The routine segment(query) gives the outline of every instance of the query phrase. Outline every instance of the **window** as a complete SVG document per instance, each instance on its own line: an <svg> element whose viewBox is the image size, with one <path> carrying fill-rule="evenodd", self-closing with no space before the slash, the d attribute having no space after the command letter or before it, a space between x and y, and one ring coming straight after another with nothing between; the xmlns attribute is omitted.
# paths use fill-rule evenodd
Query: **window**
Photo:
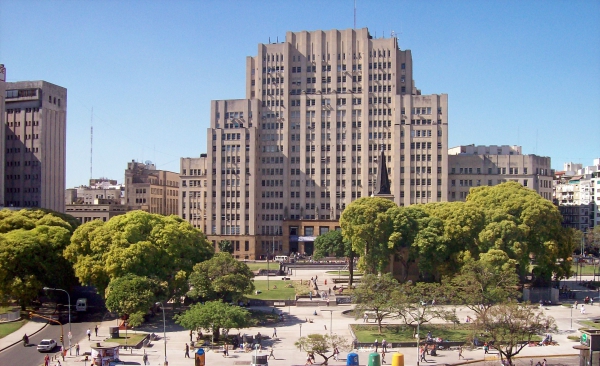
<svg viewBox="0 0 600 366"><path fill-rule="evenodd" d="M314 227L310 226L304 228L304 236L313 236L314 234Z"/></svg>

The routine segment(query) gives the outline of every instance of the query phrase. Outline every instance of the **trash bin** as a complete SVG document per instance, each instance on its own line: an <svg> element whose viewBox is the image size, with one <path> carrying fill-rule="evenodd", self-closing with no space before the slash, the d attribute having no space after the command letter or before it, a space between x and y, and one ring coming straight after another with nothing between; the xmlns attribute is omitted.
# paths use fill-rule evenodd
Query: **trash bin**
<svg viewBox="0 0 600 366"><path fill-rule="evenodd" d="M370 353L369 356L368 362L368 366L381 366L381 362L380 355L379 353Z"/></svg>
<svg viewBox="0 0 600 366"><path fill-rule="evenodd" d="M195 362L194 366L205 366L205 352L203 348L199 348L195 353Z"/></svg>
<svg viewBox="0 0 600 366"><path fill-rule="evenodd" d="M391 366L404 366L404 355L401 353L394 353L392 356Z"/></svg>
<svg viewBox="0 0 600 366"><path fill-rule="evenodd" d="M119 336L119 327L109 327L109 330L110 338L118 338Z"/></svg>
<svg viewBox="0 0 600 366"><path fill-rule="evenodd" d="M354 353L349 353L347 356L347 361L346 366L358 366L359 364L359 358L358 354Z"/></svg>

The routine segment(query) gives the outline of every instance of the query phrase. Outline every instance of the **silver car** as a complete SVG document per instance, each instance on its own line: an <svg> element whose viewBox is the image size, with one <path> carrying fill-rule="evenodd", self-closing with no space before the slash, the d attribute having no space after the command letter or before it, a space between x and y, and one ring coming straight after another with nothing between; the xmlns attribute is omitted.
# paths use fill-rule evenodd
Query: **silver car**
<svg viewBox="0 0 600 366"><path fill-rule="evenodd" d="M53 351L57 344L55 340L51 339L43 339L37 346L37 350L40 352L48 352Z"/></svg>

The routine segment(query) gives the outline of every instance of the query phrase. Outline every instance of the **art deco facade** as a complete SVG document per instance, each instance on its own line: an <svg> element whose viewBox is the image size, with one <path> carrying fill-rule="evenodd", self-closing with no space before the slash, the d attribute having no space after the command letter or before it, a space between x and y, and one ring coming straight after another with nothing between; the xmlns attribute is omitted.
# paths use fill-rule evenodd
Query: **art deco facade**
<svg viewBox="0 0 600 366"><path fill-rule="evenodd" d="M553 172L551 168L551 158L534 155L522 155L520 146L495 146L480 146L469 145L450 148L448 154L448 168L449 172L448 201L464 201L472 187L483 186L494 186L509 181L514 181L539 193L545 199L552 200L552 188Z"/></svg>
<svg viewBox="0 0 600 366"><path fill-rule="evenodd" d="M284 229L284 222L312 220L337 221L346 206L354 199L372 195L377 174L377 159L382 149L387 158L392 195L399 206L447 200L447 167L448 95L421 95L413 80L413 64L410 50L399 50L397 38L373 39L366 28L344 30L288 32L284 42L258 45L257 55L246 59L246 99L211 101L210 127L207 132L207 155L196 162L182 159L182 186L187 184L186 197L181 196L182 210L188 220L200 220L206 234L213 240L240 240L240 252L234 252L241 258L263 257L269 247L286 254L297 246ZM197 196L189 197L189 181L203 181L197 192L206 192L206 199L194 214L189 211ZM186 165L204 169L203 175L191 175Z"/></svg>
<svg viewBox="0 0 600 366"><path fill-rule="evenodd" d="M4 206L9 207L39 207L64 212L64 197L65 189L67 89L44 81L5 82L4 134L3 143L4 163Z"/></svg>
<svg viewBox="0 0 600 366"><path fill-rule="evenodd" d="M4 186L5 168L5 154L6 152L5 147L6 143L5 138L6 128L2 127L0 130L0 209L5 205L4 196L5 190ZM0 126L5 126L5 113L6 81L6 69L3 64L0 64Z"/></svg>
<svg viewBox="0 0 600 366"><path fill-rule="evenodd" d="M143 163L133 161L128 163L125 173L125 203L128 210L142 210L147 212L165 215L178 215L179 209L179 174L169 171L157 170L153 164L149 162Z"/></svg>

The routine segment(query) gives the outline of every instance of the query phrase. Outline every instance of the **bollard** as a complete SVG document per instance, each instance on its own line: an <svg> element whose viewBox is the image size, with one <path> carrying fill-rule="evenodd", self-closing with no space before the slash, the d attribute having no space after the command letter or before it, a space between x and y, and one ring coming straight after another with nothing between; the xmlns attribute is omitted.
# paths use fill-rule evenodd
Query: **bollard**
<svg viewBox="0 0 600 366"><path fill-rule="evenodd" d="M404 355L401 353L394 353L392 356L391 366L404 366Z"/></svg>
<svg viewBox="0 0 600 366"><path fill-rule="evenodd" d="M370 353L369 356L368 362L368 366L381 366L381 361L380 354L378 353Z"/></svg>

